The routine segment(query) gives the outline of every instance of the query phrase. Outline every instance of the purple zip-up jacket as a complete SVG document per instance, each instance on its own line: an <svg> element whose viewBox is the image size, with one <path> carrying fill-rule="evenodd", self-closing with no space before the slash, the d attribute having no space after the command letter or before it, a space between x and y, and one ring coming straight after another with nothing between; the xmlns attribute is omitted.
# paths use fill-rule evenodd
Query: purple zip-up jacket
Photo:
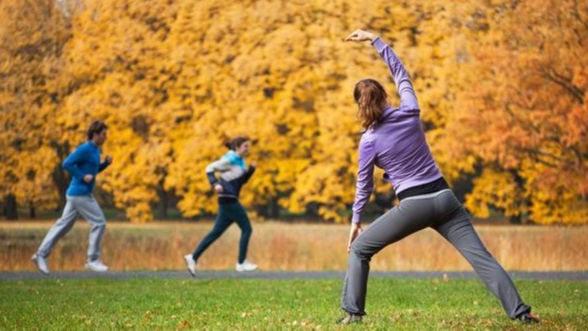
<svg viewBox="0 0 588 331"><path fill-rule="evenodd" d="M360 222L361 216L368 202L374 186L373 179L374 165L385 170L385 179L392 183L397 194L409 188L429 183L442 177L440 172L429 150L419 117L420 111L414 89L405 68L390 46L386 44L378 37L372 43L390 70L400 97L400 104L398 108L387 107L378 123L363 134L359 144L359 163L355 198L352 221L356 224Z"/></svg>

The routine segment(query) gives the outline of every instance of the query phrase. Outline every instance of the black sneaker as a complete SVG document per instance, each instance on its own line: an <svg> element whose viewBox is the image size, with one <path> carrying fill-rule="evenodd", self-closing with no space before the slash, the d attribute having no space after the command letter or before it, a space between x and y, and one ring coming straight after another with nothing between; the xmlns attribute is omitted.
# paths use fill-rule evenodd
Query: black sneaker
<svg viewBox="0 0 588 331"><path fill-rule="evenodd" d="M338 320L337 323L340 324L346 325L350 324L361 323L362 321L362 316L360 315L353 314L347 313L347 316L343 318Z"/></svg>
<svg viewBox="0 0 588 331"><path fill-rule="evenodd" d="M518 316L517 319L521 322L530 324L539 323L540 321L538 317L534 315L529 312L530 313L524 313Z"/></svg>

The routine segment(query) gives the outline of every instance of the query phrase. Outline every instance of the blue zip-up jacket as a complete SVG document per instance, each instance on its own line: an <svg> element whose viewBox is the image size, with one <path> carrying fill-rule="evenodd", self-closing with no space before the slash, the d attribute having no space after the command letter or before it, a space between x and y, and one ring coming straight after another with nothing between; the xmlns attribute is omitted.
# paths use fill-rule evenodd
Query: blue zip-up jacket
<svg viewBox="0 0 588 331"><path fill-rule="evenodd" d="M206 167L206 173L209 181L212 186L219 184L223 187L223 192L219 194L219 197L232 198L238 199L240 191L243 185L248 181L255 171L255 167L250 165L247 169L244 159L237 153L231 150L218 160L212 163ZM215 177L215 171L220 172L219 180Z"/></svg>
<svg viewBox="0 0 588 331"><path fill-rule="evenodd" d="M93 142L87 141L76 148L64 161L62 165L72 176L70 184L66 193L69 196L80 196L93 194L92 193L95 183L95 178L97 174L105 169L110 165L106 162L100 163L100 150ZM88 174L93 176L93 180L88 183L84 182L83 177Z"/></svg>

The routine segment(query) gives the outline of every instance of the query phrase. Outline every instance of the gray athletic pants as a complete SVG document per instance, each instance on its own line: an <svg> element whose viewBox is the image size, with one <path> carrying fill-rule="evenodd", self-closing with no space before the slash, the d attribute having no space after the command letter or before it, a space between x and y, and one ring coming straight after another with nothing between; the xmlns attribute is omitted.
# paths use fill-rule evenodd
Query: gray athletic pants
<svg viewBox="0 0 588 331"><path fill-rule="evenodd" d="M474 229L469 216L451 190L447 189L437 192L403 199L400 204L379 218L364 231L352 244L349 256L348 268L343 289L342 302L342 309L347 312L359 315L365 315L365 304L370 261L373 255L385 247L402 239L411 234L428 227L433 228L454 246L466 259L473 267L486 286L499 301L510 318L514 318L525 312L530 312L531 307L524 304L517 291L510 277L486 249Z"/></svg>
<svg viewBox="0 0 588 331"><path fill-rule="evenodd" d="M87 195L83 196L67 196L67 201L62 215L48 232L38 250L37 254L46 259L50 254L52 249L62 236L64 236L73 226L78 217L81 216L91 223L91 228L89 236L88 255L88 261L92 261L99 258L100 248L100 243L106 227L106 221L103 212L92 195Z"/></svg>

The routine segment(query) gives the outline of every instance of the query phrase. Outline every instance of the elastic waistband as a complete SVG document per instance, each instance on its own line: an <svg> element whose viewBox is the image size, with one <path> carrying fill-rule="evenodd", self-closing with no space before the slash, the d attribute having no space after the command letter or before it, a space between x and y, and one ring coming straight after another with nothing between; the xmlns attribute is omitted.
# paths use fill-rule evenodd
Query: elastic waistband
<svg viewBox="0 0 588 331"><path fill-rule="evenodd" d="M70 199L83 198L92 198L93 196L93 194L74 195L70 195L66 194L66 199Z"/></svg>
<svg viewBox="0 0 588 331"><path fill-rule="evenodd" d="M401 201L404 201L416 199L424 199L433 198L438 196L446 192L451 192L451 189L444 189L437 192L426 194L413 196L402 199Z"/></svg>
<svg viewBox="0 0 588 331"><path fill-rule="evenodd" d="M409 197L418 196L437 192L445 189L449 189L449 186L443 177L437 179L430 182L408 188L398 193L397 194L398 199L402 201L403 200Z"/></svg>
<svg viewBox="0 0 588 331"><path fill-rule="evenodd" d="M218 199L218 203L221 205L226 205L238 203L238 199L236 197L228 196L219 196Z"/></svg>

